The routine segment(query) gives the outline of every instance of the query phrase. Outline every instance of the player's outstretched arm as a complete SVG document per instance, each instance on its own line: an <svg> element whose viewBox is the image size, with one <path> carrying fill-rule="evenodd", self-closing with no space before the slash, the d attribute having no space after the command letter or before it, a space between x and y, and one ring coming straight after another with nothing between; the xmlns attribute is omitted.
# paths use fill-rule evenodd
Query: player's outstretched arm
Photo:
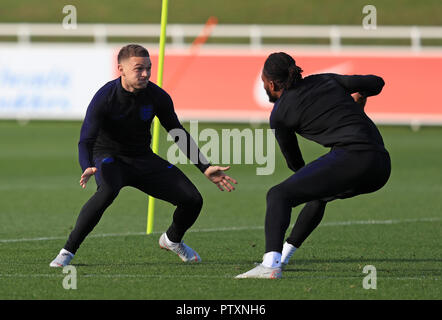
<svg viewBox="0 0 442 320"><path fill-rule="evenodd" d="M350 75L328 74L331 76L342 86L351 94L358 92L359 93L366 97L377 95L381 92L385 84L383 78L373 75Z"/></svg>
<svg viewBox="0 0 442 320"><path fill-rule="evenodd" d="M222 191L226 190L229 192L235 189L233 185L230 183L237 184L237 181L224 173L224 171L230 170L230 166L225 167L215 166L209 166L204 172L207 178L217 185L218 188Z"/></svg>
<svg viewBox="0 0 442 320"><path fill-rule="evenodd" d="M81 176L80 181L79 183L83 189L86 188L86 185L90 177L94 175L96 173L97 169L96 167L87 167Z"/></svg>

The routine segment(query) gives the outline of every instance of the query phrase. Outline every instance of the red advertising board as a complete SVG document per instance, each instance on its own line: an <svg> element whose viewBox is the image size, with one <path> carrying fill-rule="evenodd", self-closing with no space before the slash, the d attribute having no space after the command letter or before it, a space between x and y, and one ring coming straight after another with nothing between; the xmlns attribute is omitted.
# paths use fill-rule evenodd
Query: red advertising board
<svg viewBox="0 0 442 320"><path fill-rule="evenodd" d="M268 102L260 77L263 64L270 51L222 50L203 50L194 55L184 51L166 50L163 83L163 87L172 97L177 113L182 120L191 119L218 121L267 121L272 105ZM442 89L442 52L436 53L395 52L381 51L363 53L359 52L312 52L284 50L294 57L298 65L304 69L304 75L329 72L344 74L374 74L382 77L386 84L381 94L369 99L366 108L367 113L378 123L434 124L442 124L442 109L438 92ZM151 80L155 82L157 75L157 53L151 52L153 71Z"/></svg>

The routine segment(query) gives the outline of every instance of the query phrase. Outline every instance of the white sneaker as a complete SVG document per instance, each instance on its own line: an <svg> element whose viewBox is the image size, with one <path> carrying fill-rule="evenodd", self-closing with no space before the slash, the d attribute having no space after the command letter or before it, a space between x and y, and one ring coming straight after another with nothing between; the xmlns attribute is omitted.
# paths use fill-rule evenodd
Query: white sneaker
<svg viewBox="0 0 442 320"><path fill-rule="evenodd" d="M63 248L60 251L56 258L48 265L51 267L64 267L68 265L75 255L68 251Z"/></svg>
<svg viewBox="0 0 442 320"><path fill-rule="evenodd" d="M159 239L159 244L161 248L166 250L175 252L181 259L184 262L201 262L201 259L197 252L188 246L183 242L177 243L171 242L167 237L166 233L163 233Z"/></svg>
<svg viewBox="0 0 442 320"><path fill-rule="evenodd" d="M239 275L234 278L240 279L249 278L271 279L281 279L282 277L282 271L281 267L269 268L271 267L266 267L262 264L259 264L259 265L245 273Z"/></svg>
<svg viewBox="0 0 442 320"><path fill-rule="evenodd" d="M281 259L281 264L282 268L285 268L289 262L290 259L296 250L297 248L291 244L290 244L287 242L285 242L283 246L282 254Z"/></svg>

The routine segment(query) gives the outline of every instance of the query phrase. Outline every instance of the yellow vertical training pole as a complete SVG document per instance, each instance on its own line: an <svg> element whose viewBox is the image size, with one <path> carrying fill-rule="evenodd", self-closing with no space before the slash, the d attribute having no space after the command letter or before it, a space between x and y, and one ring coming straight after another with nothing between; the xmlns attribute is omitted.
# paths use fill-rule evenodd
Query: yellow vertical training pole
<svg viewBox="0 0 442 320"><path fill-rule="evenodd" d="M158 68L157 85L162 88L163 76L164 56L165 52L166 32L167 19L168 5L168 0L162 0L161 27L160 39L158 61ZM148 202L147 229L146 233L151 234L153 230L155 200L155 198L149 195ZM152 149L154 153L158 153L160 126L159 120L156 116L154 119L152 139Z"/></svg>

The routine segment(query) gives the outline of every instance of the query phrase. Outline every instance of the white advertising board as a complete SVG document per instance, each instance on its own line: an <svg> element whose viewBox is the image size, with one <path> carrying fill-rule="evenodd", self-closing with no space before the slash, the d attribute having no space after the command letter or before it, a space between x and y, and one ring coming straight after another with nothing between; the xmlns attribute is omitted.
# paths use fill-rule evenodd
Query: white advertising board
<svg viewBox="0 0 442 320"><path fill-rule="evenodd" d="M98 89L114 77L113 69L115 65L112 60L114 56L114 51L111 47L51 45L39 46L1 45L0 50L0 118L15 119L82 119L89 103Z"/></svg>

